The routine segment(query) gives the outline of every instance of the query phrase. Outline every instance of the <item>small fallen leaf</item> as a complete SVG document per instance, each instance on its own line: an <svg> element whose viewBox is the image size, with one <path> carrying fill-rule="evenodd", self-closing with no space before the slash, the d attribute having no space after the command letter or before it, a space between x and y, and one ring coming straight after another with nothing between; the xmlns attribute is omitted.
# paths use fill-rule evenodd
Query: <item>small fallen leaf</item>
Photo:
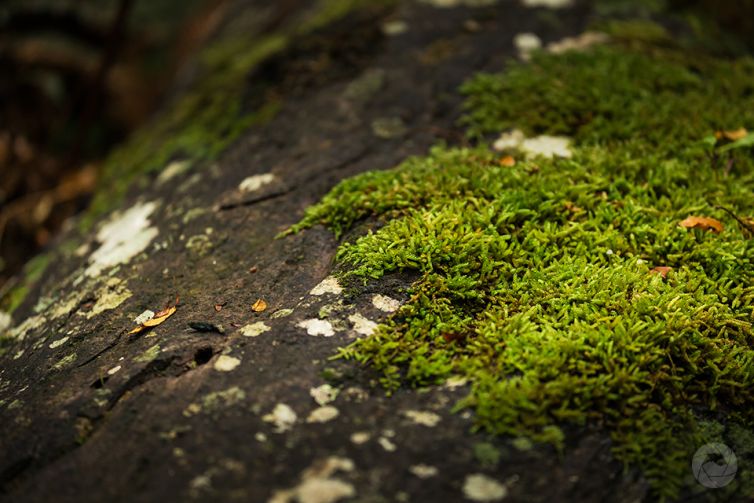
<svg viewBox="0 0 754 503"><path fill-rule="evenodd" d="M716 131L715 136L718 140L725 139L732 141L736 141L741 139L747 136L749 131L742 127L736 130L724 131Z"/></svg>
<svg viewBox="0 0 754 503"><path fill-rule="evenodd" d="M697 228L714 232L714 233L718 233L722 232L724 228L722 223L715 219L707 217L690 216L678 223L680 226L686 228Z"/></svg>
<svg viewBox="0 0 754 503"><path fill-rule="evenodd" d="M141 324L130 331L128 335L135 334L161 324L169 317L176 312L179 300L177 297L176 300L175 305L166 308L154 314L152 318L145 321Z"/></svg>
<svg viewBox="0 0 754 503"><path fill-rule="evenodd" d="M258 271L258 267L256 266L252 266L249 270L250 273L256 273Z"/></svg>
<svg viewBox="0 0 754 503"><path fill-rule="evenodd" d="M226 303L218 303L214 305L214 309L216 312L220 312L223 308Z"/></svg>
<svg viewBox="0 0 754 503"><path fill-rule="evenodd" d="M570 201L566 201L564 205L566 210L571 213L576 214L574 213L579 213L584 211L583 209L577 206L571 202Z"/></svg>
<svg viewBox="0 0 754 503"><path fill-rule="evenodd" d="M508 167L512 167L515 166L516 162L515 158L513 156L507 155L500 159L500 165Z"/></svg>
<svg viewBox="0 0 754 503"><path fill-rule="evenodd" d="M267 303L262 299L258 299L251 307L251 309L255 312L261 312L265 311L267 307Z"/></svg>
<svg viewBox="0 0 754 503"><path fill-rule="evenodd" d="M659 274L664 278L666 278L668 274L674 268L667 266L657 266L650 270L650 274Z"/></svg>

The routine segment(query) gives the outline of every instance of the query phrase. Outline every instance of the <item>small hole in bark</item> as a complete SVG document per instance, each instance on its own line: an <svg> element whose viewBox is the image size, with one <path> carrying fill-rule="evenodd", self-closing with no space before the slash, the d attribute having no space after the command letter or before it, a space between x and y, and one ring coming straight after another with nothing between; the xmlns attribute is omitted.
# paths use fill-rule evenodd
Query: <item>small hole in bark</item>
<svg viewBox="0 0 754 503"><path fill-rule="evenodd" d="M106 376L96 379L90 386L95 389L99 389L102 388L109 378L109 376Z"/></svg>
<svg viewBox="0 0 754 503"><path fill-rule="evenodd" d="M203 347L197 350L194 356L194 360L197 365L203 365L207 363L213 356L213 352L212 348L208 346L209 347Z"/></svg>

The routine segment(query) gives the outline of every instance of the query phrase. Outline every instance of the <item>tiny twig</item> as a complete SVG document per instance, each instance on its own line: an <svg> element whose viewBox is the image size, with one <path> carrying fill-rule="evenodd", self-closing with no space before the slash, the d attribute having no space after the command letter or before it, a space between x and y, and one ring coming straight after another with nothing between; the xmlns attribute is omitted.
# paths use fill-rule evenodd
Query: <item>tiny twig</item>
<svg viewBox="0 0 754 503"><path fill-rule="evenodd" d="M720 205L716 205L715 208L722 210L737 221L751 236L754 236L754 225L750 224L739 217L731 210L727 208Z"/></svg>

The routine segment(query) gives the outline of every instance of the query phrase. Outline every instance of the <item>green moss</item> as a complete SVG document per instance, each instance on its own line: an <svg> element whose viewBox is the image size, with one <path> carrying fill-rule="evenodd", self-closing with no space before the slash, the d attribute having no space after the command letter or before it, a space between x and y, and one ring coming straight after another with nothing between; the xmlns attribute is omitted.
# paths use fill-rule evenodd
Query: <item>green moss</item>
<svg viewBox="0 0 754 503"><path fill-rule="evenodd" d="M513 65L506 74L477 76L466 87L470 128L475 134L496 133L515 126L532 133L567 134L576 139L573 158L520 160L514 168L507 167L483 144L477 148L434 148L427 157L410 159L391 171L366 173L339 183L292 231L323 223L340 236L366 220L378 223L370 232L340 247L337 256L349 276L367 281L401 269L417 271L421 278L411 287L410 300L372 335L342 350L341 355L378 368L388 391L401 385L426 386L456 374L470 378L471 392L457 407L474 409L478 429L564 446L563 425L604 424L614 441L614 454L628 465L640 467L659 497L675 497L688 474L688 461L695 450L713 436L710 419L749 424L754 420L754 242L717 203L742 216L754 215L754 151L747 147L726 153L702 140L717 129L754 128L754 99L749 77L754 68L751 60L719 61L670 49L641 46L600 48L589 54L537 55L531 65ZM715 217L726 225L720 235L678 226L690 215ZM656 265L674 268L666 278L651 272ZM742 490L743 476L724 491Z"/></svg>
<svg viewBox="0 0 754 503"><path fill-rule="evenodd" d="M51 258L50 254L42 253L29 260L24 267L21 281L6 294L2 301L2 306L4 310L10 313L14 311L23 303L34 284L39 280L49 265Z"/></svg>

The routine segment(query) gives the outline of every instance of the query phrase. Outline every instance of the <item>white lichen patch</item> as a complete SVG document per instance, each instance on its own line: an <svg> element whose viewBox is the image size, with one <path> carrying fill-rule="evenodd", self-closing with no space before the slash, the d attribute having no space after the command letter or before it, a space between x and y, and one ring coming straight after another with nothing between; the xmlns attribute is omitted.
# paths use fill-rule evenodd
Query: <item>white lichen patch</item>
<svg viewBox="0 0 754 503"><path fill-rule="evenodd" d="M69 340L69 336L65 336L50 343L49 346L50 349L54 349L62 345Z"/></svg>
<svg viewBox="0 0 754 503"><path fill-rule="evenodd" d="M418 465L413 465L408 469L412 474L419 478L424 479L430 478L436 476L438 473L438 469L434 466L423 464L416 464Z"/></svg>
<svg viewBox="0 0 754 503"><path fill-rule="evenodd" d="M142 313L134 319L134 324L139 325L140 325L150 320L154 317L155 313L148 309Z"/></svg>
<svg viewBox="0 0 754 503"><path fill-rule="evenodd" d="M397 446L388 438L383 436L378 439L379 444L385 451L390 452L394 452L397 448Z"/></svg>
<svg viewBox="0 0 754 503"><path fill-rule="evenodd" d="M523 5L526 7L543 7L553 9L558 9L571 7L573 4L573 0L522 0Z"/></svg>
<svg viewBox="0 0 754 503"><path fill-rule="evenodd" d="M356 313L349 316L348 320L352 323L353 330L360 334L367 336L371 335L377 328L378 324L366 318L358 313Z"/></svg>
<svg viewBox="0 0 754 503"><path fill-rule="evenodd" d="M329 384L324 384L317 387L311 388L309 392L310 395L318 405L323 406L328 404L334 401L339 394L339 390Z"/></svg>
<svg viewBox="0 0 754 503"><path fill-rule="evenodd" d="M115 374L120 371L122 367L121 365L117 365L117 366L110 368L107 372L108 375L111 376Z"/></svg>
<svg viewBox="0 0 754 503"><path fill-rule="evenodd" d="M155 344L149 348L139 355L134 358L134 362L143 363L149 363L156 359L161 351L161 348L159 344Z"/></svg>
<svg viewBox="0 0 754 503"><path fill-rule="evenodd" d="M297 327L305 329L308 335L329 337L333 336L335 332L332 325L329 321L314 318L298 322Z"/></svg>
<svg viewBox="0 0 754 503"><path fill-rule="evenodd" d="M499 501L506 497L508 492L506 486L495 480L483 474L471 474L466 477L463 488L463 492L466 498L478 502L484 502Z"/></svg>
<svg viewBox="0 0 754 503"><path fill-rule="evenodd" d="M518 52L520 58L526 61L530 59L532 52L542 48L542 41L535 33L518 33L514 38L514 45Z"/></svg>
<svg viewBox="0 0 754 503"><path fill-rule="evenodd" d="M157 228L150 225L149 216L154 212L158 205L154 202L138 203L124 212L117 212L106 222L101 226L97 234L97 241L102 244L89 256L89 264L85 271L85 275L92 277L99 276L102 271L120 264L128 263L131 259L146 249L159 232Z"/></svg>
<svg viewBox="0 0 754 503"><path fill-rule="evenodd" d="M10 314L4 311L0 311L0 333L5 333L5 331L9 329L12 323L12 318Z"/></svg>
<svg viewBox="0 0 754 503"><path fill-rule="evenodd" d="M184 416L189 417L200 413L211 414L218 411L241 403L246 397L245 391L237 386L234 386L227 389L207 394L202 398L200 402L196 402L189 404L183 412Z"/></svg>
<svg viewBox="0 0 754 503"><path fill-rule="evenodd" d="M356 492L353 485L332 476L338 471L349 472L354 471L354 462L347 458L332 456L316 462L302 473L301 482L295 488L276 491L267 503L334 503L343 499L355 496Z"/></svg>
<svg viewBox="0 0 754 503"><path fill-rule="evenodd" d="M306 420L307 423L323 423L328 422L336 418L339 414L339 410L332 406L325 406L319 407L311 412L308 416Z"/></svg>
<svg viewBox="0 0 754 503"><path fill-rule="evenodd" d="M297 415L291 407L283 403L278 403L275 407L272 412L262 417L263 421L273 424L277 433L282 433L291 429L297 421Z"/></svg>
<svg viewBox="0 0 754 503"><path fill-rule="evenodd" d="M238 187L240 191L245 192L252 192L256 191L265 186L273 182L276 178L274 174L270 173L265 173L251 176L246 178L240 183Z"/></svg>
<svg viewBox="0 0 754 503"><path fill-rule="evenodd" d="M240 365L241 361L240 359L231 356L225 355L220 355L215 362L213 366L215 370L222 372L229 372L233 370Z"/></svg>
<svg viewBox="0 0 754 503"><path fill-rule="evenodd" d="M548 158L559 157L570 158L572 155L570 148L571 139L566 137L543 135L527 139L522 131L517 129L502 134L493 144L493 149L500 151L515 149L520 150L529 156L542 156Z"/></svg>
<svg viewBox="0 0 754 503"><path fill-rule="evenodd" d="M291 315L294 311L293 309L288 308L284 308L276 311L269 318L274 319L286 317Z"/></svg>
<svg viewBox="0 0 754 503"><path fill-rule="evenodd" d="M53 367L54 370L60 370L68 366L74 362L77 358L77 353L72 353L59 360Z"/></svg>
<svg viewBox="0 0 754 503"><path fill-rule="evenodd" d="M310 291L310 295L320 296L326 294L338 294L342 293L342 288L336 278L332 276L328 276L317 285Z"/></svg>
<svg viewBox="0 0 754 503"><path fill-rule="evenodd" d="M609 41L609 36L606 34L601 32L587 31L575 37L567 37L555 42L548 44L546 48L548 52L555 54L561 54L568 51L582 51L596 45L604 44Z"/></svg>
<svg viewBox="0 0 754 503"><path fill-rule="evenodd" d="M483 7L496 4L499 0L419 0L423 3L431 5L437 8L453 8L462 6L469 7Z"/></svg>
<svg viewBox="0 0 754 503"><path fill-rule="evenodd" d="M374 307L384 312L390 313L394 312L400 308L401 302L388 296L386 296L379 294L375 294L371 300Z"/></svg>
<svg viewBox="0 0 754 503"><path fill-rule="evenodd" d="M109 278L105 284L100 289L96 291L94 295L97 300L90 310L86 315L88 320L99 314L107 310L115 309L119 306L126 300L132 296L132 292L127 289L124 282L117 278Z"/></svg>
<svg viewBox="0 0 754 503"><path fill-rule="evenodd" d="M46 323L47 319L46 316L38 315L27 318L19 325L12 329L8 333L9 337L13 338L20 341L24 339L28 333L41 327Z"/></svg>
<svg viewBox="0 0 754 503"><path fill-rule="evenodd" d="M411 410L403 411L403 415L410 419L415 423L421 425L429 427L433 427L437 425L441 420L441 416L432 412L427 411Z"/></svg>
<svg viewBox="0 0 754 503"><path fill-rule="evenodd" d="M367 432L354 432L350 437L351 442L357 445L361 445L369 441L371 437L371 434Z"/></svg>
<svg viewBox="0 0 754 503"><path fill-rule="evenodd" d="M167 165L159 175L156 181L157 185L162 185L166 183L172 179L186 172L191 167L191 163L187 160L177 160L179 161L174 161Z"/></svg>
<svg viewBox="0 0 754 503"><path fill-rule="evenodd" d="M381 28L383 33L387 36L397 36L402 34L408 31L409 26L405 21L401 20L391 20L384 23Z"/></svg>
<svg viewBox="0 0 754 503"><path fill-rule="evenodd" d="M260 322L251 323L244 326L240 329L240 333L245 336L250 337L255 337L272 329L264 323L260 321Z"/></svg>
<svg viewBox="0 0 754 503"><path fill-rule="evenodd" d="M469 381L467 377L459 376L452 376L447 379L445 383L445 387L452 390L466 385Z"/></svg>

